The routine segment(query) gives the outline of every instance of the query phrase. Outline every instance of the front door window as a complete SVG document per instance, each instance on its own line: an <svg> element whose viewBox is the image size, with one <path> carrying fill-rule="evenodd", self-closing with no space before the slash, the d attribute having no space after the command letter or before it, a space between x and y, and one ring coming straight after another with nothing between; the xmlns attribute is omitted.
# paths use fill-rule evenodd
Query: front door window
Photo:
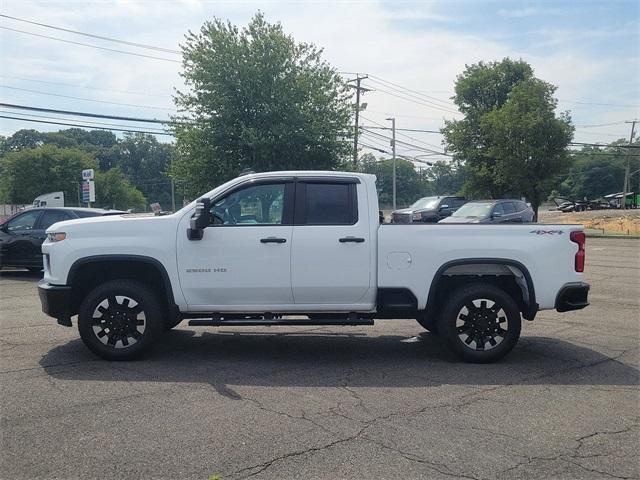
<svg viewBox="0 0 640 480"><path fill-rule="evenodd" d="M285 184L268 184L249 187L231 194L218 201L212 208L212 212L222 220L224 225L279 225L283 223L284 200Z"/></svg>

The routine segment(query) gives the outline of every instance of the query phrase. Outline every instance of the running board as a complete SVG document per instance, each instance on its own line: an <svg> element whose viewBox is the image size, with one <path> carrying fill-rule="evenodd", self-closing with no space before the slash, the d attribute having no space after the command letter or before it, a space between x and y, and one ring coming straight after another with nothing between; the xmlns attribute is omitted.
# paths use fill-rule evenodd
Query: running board
<svg viewBox="0 0 640 480"><path fill-rule="evenodd" d="M313 319L242 319L218 320L207 318L189 320L188 326L212 326L216 327L223 326L326 326L328 325L341 326L375 325L373 319L358 318L350 319L343 318Z"/></svg>

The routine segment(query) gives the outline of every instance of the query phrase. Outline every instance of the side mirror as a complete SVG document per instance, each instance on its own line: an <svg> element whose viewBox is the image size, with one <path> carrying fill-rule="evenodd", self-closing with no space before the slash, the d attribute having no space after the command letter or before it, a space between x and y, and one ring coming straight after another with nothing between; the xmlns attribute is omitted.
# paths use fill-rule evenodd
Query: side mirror
<svg viewBox="0 0 640 480"><path fill-rule="evenodd" d="M440 206L440 210L446 209L449 208L449 205L445 204Z"/></svg>
<svg viewBox="0 0 640 480"><path fill-rule="evenodd" d="M190 227L187 231L187 236L189 240L201 240L203 237L204 229L211 224L211 213L210 215L211 202L209 198L202 197L198 200L196 206L196 210L190 221Z"/></svg>
<svg viewBox="0 0 640 480"><path fill-rule="evenodd" d="M495 212L492 214L492 218L498 218L502 217L502 213L498 212Z"/></svg>

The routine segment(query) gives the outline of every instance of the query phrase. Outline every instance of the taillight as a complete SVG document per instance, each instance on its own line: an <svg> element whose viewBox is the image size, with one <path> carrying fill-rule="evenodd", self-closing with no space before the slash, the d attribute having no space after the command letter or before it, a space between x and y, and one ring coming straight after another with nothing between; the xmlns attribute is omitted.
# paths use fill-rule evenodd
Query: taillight
<svg viewBox="0 0 640 480"><path fill-rule="evenodd" d="M572 231L570 234L570 240L578 244L578 250L575 256L575 272L583 272L585 263L585 243L586 237L584 231Z"/></svg>

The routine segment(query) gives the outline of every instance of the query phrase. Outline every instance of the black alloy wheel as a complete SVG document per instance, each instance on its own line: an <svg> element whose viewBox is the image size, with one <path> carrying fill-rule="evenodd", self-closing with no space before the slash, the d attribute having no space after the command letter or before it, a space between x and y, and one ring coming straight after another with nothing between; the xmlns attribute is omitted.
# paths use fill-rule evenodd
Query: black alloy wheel
<svg viewBox="0 0 640 480"><path fill-rule="evenodd" d="M458 338L469 348L479 351L490 350L500 344L506 337L508 330L508 320L505 311L493 300L483 298L468 301L459 311L456 320L456 329L458 334Z"/></svg>
<svg viewBox="0 0 640 480"><path fill-rule="evenodd" d="M89 292L79 307L78 327L82 340L91 351L108 360L127 360L135 358L148 348L165 329L165 316L156 294L142 283L128 280L113 280L98 286Z"/></svg>
<svg viewBox="0 0 640 480"><path fill-rule="evenodd" d="M120 295L110 295L109 297L100 302L93 312L92 319L92 329L97 338L105 345L111 346L115 348L126 348L136 343L144 334L146 323L146 317L141 304L129 297Z"/></svg>
<svg viewBox="0 0 640 480"><path fill-rule="evenodd" d="M499 360L512 350L519 338L521 329L521 318L518 305L510 295L500 288L491 284L473 283L457 288L448 298L439 319L439 333L453 351L465 361L475 363L487 363Z"/></svg>

